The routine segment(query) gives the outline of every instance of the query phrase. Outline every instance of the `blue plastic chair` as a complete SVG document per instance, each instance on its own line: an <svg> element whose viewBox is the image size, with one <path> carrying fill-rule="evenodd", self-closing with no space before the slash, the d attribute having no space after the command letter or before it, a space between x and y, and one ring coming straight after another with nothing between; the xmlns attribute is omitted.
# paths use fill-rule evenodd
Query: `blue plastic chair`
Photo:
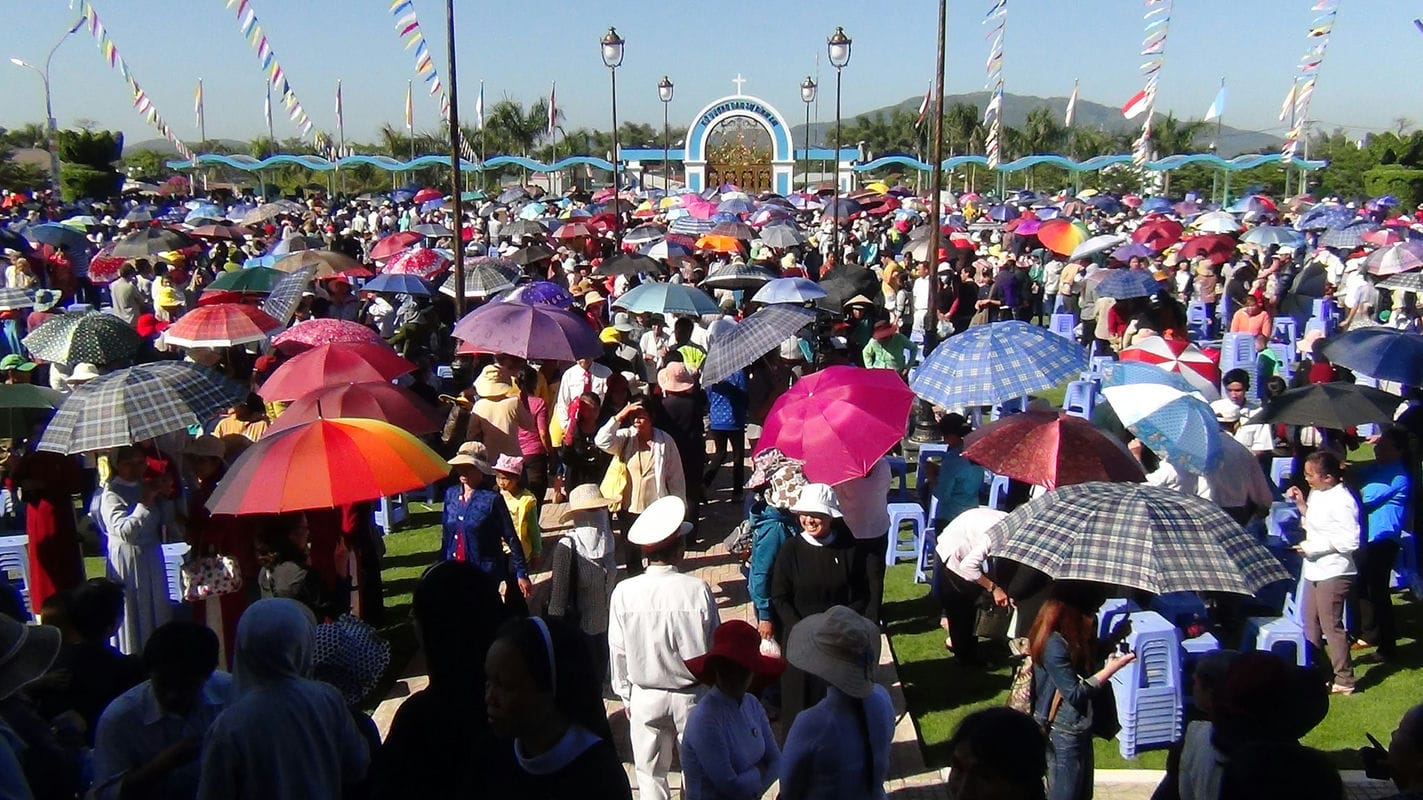
<svg viewBox="0 0 1423 800"><path fill-rule="evenodd" d="M1002 510L1007 498L1010 484L1010 480L1007 476L999 475L993 475L989 486L988 501L988 506L993 509Z"/></svg>
<svg viewBox="0 0 1423 800"><path fill-rule="evenodd" d="M1133 758L1139 750L1170 745L1180 738L1183 723L1181 641L1180 630L1160 615L1150 610L1130 614L1132 630L1126 641L1138 658L1113 675L1112 682L1121 730L1117 735L1119 750L1124 757Z"/></svg>
<svg viewBox="0 0 1423 800"><path fill-rule="evenodd" d="M910 502L914 500L912 493L909 489L907 479L907 465L904 457L888 455L884 457L892 471L892 479L888 497L891 502Z"/></svg>
<svg viewBox="0 0 1423 800"><path fill-rule="evenodd" d="M1095 405L1098 385L1096 381L1086 380L1077 380L1068 384L1063 403L1063 409L1067 414L1080 417L1084 419L1090 419Z"/></svg>
<svg viewBox="0 0 1423 800"><path fill-rule="evenodd" d="M1054 313L1051 317L1049 327L1051 331L1069 340L1075 340L1074 330L1076 325L1076 321L1074 316L1070 314Z"/></svg>
<svg viewBox="0 0 1423 800"><path fill-rule="evenodd" d="M391 497L382 497L377 503L373 516L374 523L381 532L383 536L391 534L397 526L407 518L408 514L404 498L401 494Z"/></svg>
<svg viewBox="0 0 1423 800"><path fill-rule="evenodd" d="M1303 626L1304 609L1307 602L1308 583L1301 577L1294 592L1286 594L1281 617L1252 617L1247 619L1243 631L1241 651L1256 650L1274 653L1285 658L1291 657L1300 666L1309 666L1311 657Z"/></svg>

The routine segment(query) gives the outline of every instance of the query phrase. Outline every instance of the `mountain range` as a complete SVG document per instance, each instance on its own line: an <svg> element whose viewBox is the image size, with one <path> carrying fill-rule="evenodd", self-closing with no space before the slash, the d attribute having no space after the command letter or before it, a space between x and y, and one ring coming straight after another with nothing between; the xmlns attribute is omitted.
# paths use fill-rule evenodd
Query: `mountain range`
<svg viewBox="0 0 1423 800"><path fill-rule="evenodd" d="M1118 108L1086 100L1079 96L1073 125L1085 128L1100 129L1115 133L1140 130L1140 120L1126 120ZM1229 158L1245 153L1279 149L1283 142L1282 138L1265 133L1222 125L1218 150L1222 158ZM1004 93L1003 122L1008 127L1022 127L1030 111L1046 106L1060 123L1064 119L1069 97L1041 97ZM990 92L981 91L966 94L944 95L945 110L957 102L975 106L981 118L990 98ZM916 114L923 97L917 96L908 98L898 103L871 110L854 116L872 118L880 114L888 116L900 108ZM825 143L833 147L834 121L810 123L812 143ZM794 141L803 143L805 124L792 126ZM1203 140L1206 145L1215 133L1211 126ZM1156 116L1165 117L1164 113L1158 111ZM844 146L852 146L853 142L844 142ZM847 122L853 118L847 117L842 122Z"/></svg>

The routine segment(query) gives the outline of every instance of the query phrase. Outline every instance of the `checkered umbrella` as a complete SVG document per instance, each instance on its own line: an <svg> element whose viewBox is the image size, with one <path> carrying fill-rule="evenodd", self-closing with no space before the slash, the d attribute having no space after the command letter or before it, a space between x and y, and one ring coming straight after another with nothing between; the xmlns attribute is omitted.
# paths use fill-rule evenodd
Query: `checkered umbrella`
<svg viewBox="0 0 1423 800"><path fill-rule="evenodd" d="M1355 248L1366 244L1364 235L1378 230L1382 227L1368 219L1356 219L1328 229L1319 239L1319 246L1324 247Z"/></svg>
<svg viewBox="0 0 1423 800"><path fill-rule="evenodd" d="M28 334L21 342L33 357L47 361L69 365L84 362L100 365L111 364L132 358L140 349L142 340L134 329L118 317L100 312L88 312L80 314L65 313L44 322Z"/></svg>
<svg viewBox="0 0 1423 800"><path fill-rule="evenodd" d="M701 371L701 379L704 386L709 386L723 380L773 350L802 327L813 322L817 316L814 310L795 305L778 304L767 306L752 314L711 345Z"/></svg>
<svg viewBox="0 0 1423 800"><path fill-rule="evenodd" d="M17 287L0 287L0 310L14 310L33 307L35 302L31 293Z"/></svg>
<svg viewBox="0 0 1423 800"><path fill-rule="evenodd" d="M1423 273L1414 272L1402 274L1392 275L1378 285L1380 289L1400 290L1406 292L1423 293Z"/></svg>
<svg viewBox="0 0 1423 800"><path fill-rule="evenodd" d="M95 379L75 390L62 404L43 434L37 449L66 454L96 451L134 443L202 424L246 395L246 388L205 367L189 362L166 361L126 368Z"/></svg>
<svg viewBox="0 0 1423 800"><path fill-rule="evenodd" d="M222 303L197 308L185 314L163 333L164 342L184 348L207 347L228 347L265 341L270 333L282 327L282 323L256 307L240 303Z"/></svg>
<svg viewBox="0 0 1423 800"><path fill-rule="evenodd" d="M1156 594L1183 591L1214 591L1253 595L1267 585L1291 578L1274 556L1217 506L1207 500L1170 489L1139 484L1090 482L1060 487L1021 506L988 531L994 556L1030 566L1057 580L1075 580L1135 588Z"/></svg>
<svg viewBox="0 0 1423 800"><path fill-rule="evenodd" d="M951 409L996 404L1055 387L1076 377L1087 365L1086 352L1075 343L1038 326L1019 321L1007 321L974 327L940 344L929 356L914 376L910 386L916 395L940 407Z"/></svg>
<svg viewBox="0 0 1423 800"><path fill-rule="evenodd" d="M464 297L482 299L514 287L520 271L519 266L503 258L482 256L466 259L464 269ZM451 273L439 287L440 292L451 297L456 296L455 276Z"/></svg>
<svg viewBox="0 0 1423 800"><path fill-rule="evenodd" d="M290 322L301 299L302 294L309 286L317 272L317 267L307 266L290 273L277 282L260 308L283 325Z"/></svg>

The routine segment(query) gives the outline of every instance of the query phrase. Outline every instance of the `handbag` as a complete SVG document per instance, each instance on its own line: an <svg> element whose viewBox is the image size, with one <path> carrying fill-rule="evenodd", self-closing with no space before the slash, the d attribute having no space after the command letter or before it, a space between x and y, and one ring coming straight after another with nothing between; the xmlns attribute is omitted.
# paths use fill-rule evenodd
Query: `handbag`
<svg viewBox="0 0 1423 800"><path fill-rule="evenodd" d="M619 511L626 507L627 499L631 487L630 480L630 475L625 462L621 455L614 455L599 486L600 494L611 501L609 511Z"/></svg>
<svg viewBox="0 0 1423 800"><path fill-rule="evenodd" d="M181 580L183 591L183 599L188 602L201 602L209 598L238 592L244 584L237 562L229 556L218 555L194 558L181 566Z"/></svg>
<svg viewBox="0 0 1423 800"><path fill-rule="evenodd" d="M1113 686L1110 680L1101 684L1091 696L1092 719L1091 732L1096 737L1109 740L1115 737L1121 730L1121 725L1118 717Z"/></svg>
<svg viewBox="0 0 1423 800"><path fill-rule="evenodd" d="M974 633L976 637L993 640L1006 640L1014 609L992 605L978 609Z"/></svg>
<svg viewBox="0 0 1423 800"><path fill-rule="evenodd" d="M731 533L725 540L726 547L729 553L744 561L750 557L752 550L754 538L754 534L749 520L743 520Z"/></svg>

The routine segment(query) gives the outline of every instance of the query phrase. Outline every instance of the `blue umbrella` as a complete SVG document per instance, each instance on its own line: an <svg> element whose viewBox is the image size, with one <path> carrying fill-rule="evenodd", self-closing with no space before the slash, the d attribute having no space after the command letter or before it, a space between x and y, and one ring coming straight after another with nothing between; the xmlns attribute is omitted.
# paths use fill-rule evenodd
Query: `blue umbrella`
<svg viewBox="0 0 1423 800"><path fill-rule="evenodd" d="M247 269L257 267L272 267L279 258L279 256L269 254L258 257L251 257L245 260L243 264L243 269Z"/></svg>
<svg viewBox="0 0 1423 800"><path fill-rule="evenodd" d="M1263 225L1252 228L1241 236L1241 242L1262 246L1281 245L1295 247L1304 244L1304 236L1301 232L1287 227L1270 225Z"/></svg>
<svg viewBox="0 0 1423 800"><path fill-rule="evenodd" d="M1138 361L1113 361L1102 366L1102 386L1120 386L1132 384L1151 383L1170 386L1182 392L1188 393L1196 390L1178 373L1166 370L1149 363Z"/></svg>
<svg viewBox="0 0 1423 800"><path fill-rule="evenodd" d="M726 213L736 215L751 214L754 210L754 204L749 199L743 198L732 198L734 199L724 200L719 203L717 207L717 212Z"/></svg>
<svg viewBox="0 0 1423 800"><path fill-rule="evenodd" d="M1364 235L1378 230L1382 227L1368 219L1357 219L1326 230L1319 240L1319 245L1323 247L1353 248L1367 244Z"/></svg>
<svg viewBox="0 0 1423 800"><path fill-rule="evenodd" d="M1086 199L1087 204L1105 213L1112 214L1120 212L1122 209L1120 202L1115 198L1108 195L1095 195Z"/></svg>
<svg viewBox="0 0 1423 800"><path fill-rule="evenodd" d="M319 238L310 236L293 236L278 242L269 250L268 255L280 257L295 252L306 250L316 250L325 248L325 241Z"/></svg>
<svg viewBox="0 0 1423 800"><path fill-rule="evenodd" d="M392 192L390 196L393 202L402 203L412 200L415 192L403 189Z"/></svg>
<svg viewBox="0 0 1423 800"><path fill-rule="evenodd" d="M716 223L707 219L701 219L691 216L685 216L674 220L669 227L669 232L697 236L703 235L715 227Z"/></svg>
<svg viewBox="0 0 1423 800"><path fill-rule="evenodd" d="M1331 362L1378 380L1392 380L1408 386L1423 386L1423 335L1379 327L1370 327L1346 332L1330 340L1324 347L1324 353Z"/></svg>
<svg viewBox="0 0 1423 800"><path fill-rule="evenodd" d="M1219 426L1211 407L1197 396L1163 384L1138 383L1103 388L1103 394L1125 427L1146 445L1176 466L1197 474L1206 474L1218 461L1221 452Z"/></svg>
<svg viewBox="0 0 1423 800"><path fill-rule="evenodd" d="M828 296L828 292L816 283L804 278L793 277L791 278L779 278L768 282L761 287L752 298L753 302L761 303L766 305L784 303L799 304L809 302Z"/></svg>
<svg viewBox="0 0 1423 800"><path fill-rule="evenodd" d="M427 213L440 208L445 201L443 197L435 199L428 200L421 204L420 209L420 213Z"/></svg>
<svg viewBox="0 0 1423 800"><path fill-rule="evenodd" d="M840 221L847 221L849 217L862 211L861 205L856 201L849 198L842 197L837 200L832 200L826 203L822 211L822 216Z"/></svg>
<svg viewBox="0 0 1423 800"><path fill-rule="evenodd" d="M429 285L417 276L408 274L380 274L364 284L361 290L366 291L397 294L426 295L431 294Z"/></svg>
<svg viewBox="0 0 1423 800"><path fill-rule="evenodd" d="M1075 343L1044 328L1019 321L1007 321L973 327L941 343L919 369L911 382L911 389L920 397L942 408L951 409L998 404L1052 388L1077 377L1087 365L1086 351Z"/></svg>
<svg viewBox="0 0 1423 800"><path fill-rule="evenodd" d="M555 306L566 309L571 307L577 300L571 293L559 285L549 281L537 281L519 286L503 294L500 299L509 302L516 302L532 305L539 304Z"/></svg>
<svg viewBox="0 0 1423 800"><path fill-rule="evenodd" d="M69 227L53 223L44 223L28 227L24 231L24 236L31 241L42 244L46 244L56 248L62 245L73 251L87 251L92 246L84 234Z"/></svg>
<svg viewBox="0 0 1423 800"><path fill-rule="evenodd" d="M997 205L988 209L986 216L994 221L1003 222L1018 218L1022 214L1017 207L1009 205Z"/></svg>
<svg viewBox="0 0 1423 800"><path fill-rule="evenodd" d="M715 313L720 309L716 301L704 292L694 287L681 284L659 283L645 283L623 294L613 305L634 313L676 314L697 316Z"/></svg>
<svg viewBox="0 0 1423 800"><path fill-rule="evenodd" d="M1151 272L1140 269L1113 269L1098 285L1096 291L1098 296L1119 299L1151 297L1162 288Z"/></svg>
<svg viewBox="0 0 1423 800"><path fill-rule="evenodd" d="M184 218L184 222L190 222L197 219L202 219L221 220L226 218L225 213L221 207L212 203L198 203L191 208Z"/></svg>
<svg viewBox="0 0 1423 800"><path fill-rule="evenodd" d="M641 248L640 253L655 259L665 261L670 258L682 258L689 257L692 253L691 249L680 243L661 240L646 244Z"/></svg>
<svg viewBox="0 0 1423 800"><path fill-rule="evenodd" d="M1139 242L1129 242L1115 249L1110 255L1110 259L1122 262L1124 263L1135 257L1140 257L1150 259L1156 255L1155 251L1149 247Z"/></svg>
<svg viewBox="0 0 1423 800"><path fill-rule="evenodd" d="M1344 224L1353 219L1356 215L1354 210L1335 203L1326 203L1315 206L1307 211L1296 220L1295 228L1302 231L1324 230Z"/></svg>
<svg viewBox="0 0 1423 800"><path fill-rule="evenodd" d="M1168 198L1159 196L1156 196L1145 199L1138 210L1142 213L1165 213L1173 211L1172 201Z"/></svg>

